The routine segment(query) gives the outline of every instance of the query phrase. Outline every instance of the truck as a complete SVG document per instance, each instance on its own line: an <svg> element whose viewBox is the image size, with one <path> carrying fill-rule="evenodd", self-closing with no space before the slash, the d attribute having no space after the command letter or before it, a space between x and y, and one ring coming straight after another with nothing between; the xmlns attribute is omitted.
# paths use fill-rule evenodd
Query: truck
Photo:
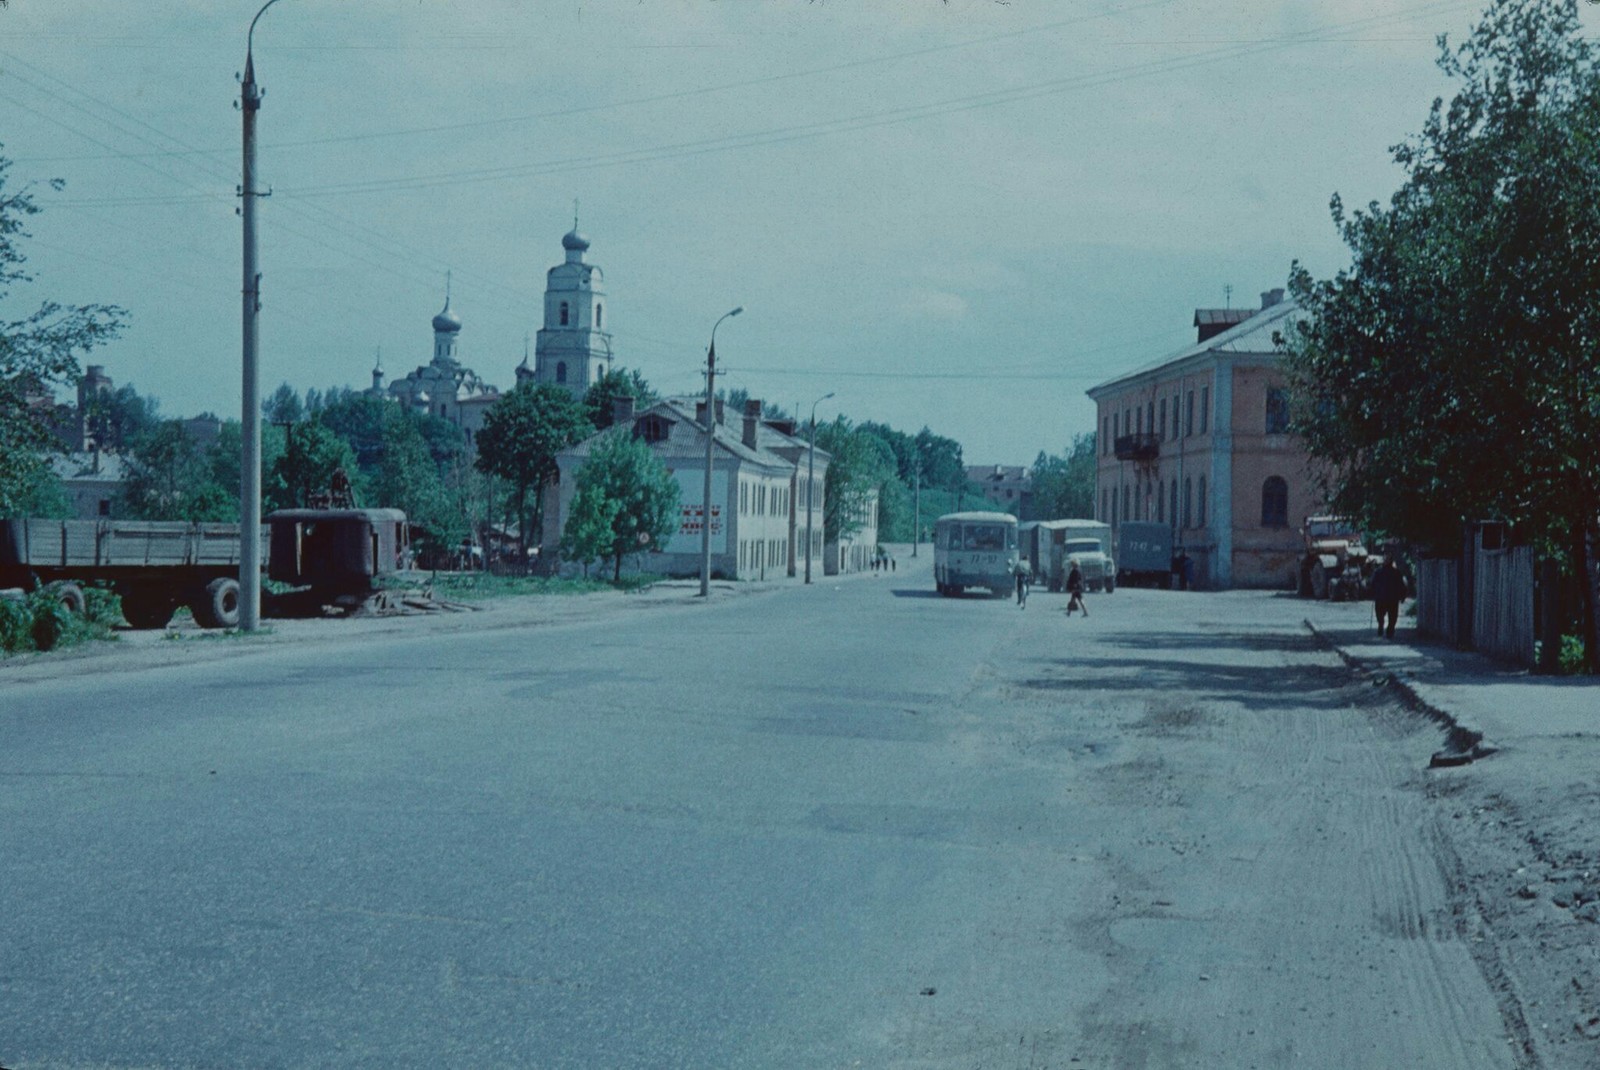
<svg viewBox="0 0 1600 1070"><path fill-rule="evenodd" d="M1367 596L1371 579L1384 560L1366 547L1364 538L1350 518L1336 515L1307 516L1301 529L1304 547L1299 569L1298 592L1302 597L1339 601L1360 599Z"/></svg>
<svg viewBox="0 0 1600 1070"><path fill-rule="evenodd" d="M1173 542L1171 529L1166 523L1141 521L1124 521L1117 530L1116 579L1120 584L1132 586L1150 586L1166 588L1170 586L1173 555Z"/></svg>
<svg viewBox="0 0 1600 1070"><path fill-rule="evenodd" d="M133 628L165 628L179 606L187 606L201 628L235 627L239 622L241 533L238 524L97 519L93 520L0 519L0 590L27 592L48 587L70 611L83 612L85 584L107 585L120 596L124 619ZM377 578L395 571L407 545L405 514L396 509L285 509L268 514L263 530L263 560L268 578L299 590L263 599L263 609L301 610L365 598L377 590Z"/></svg>
<svg viewBox="0 0 1600 1070"><path fill-rule="evenodd" d="M1054 593L1064 589L1066 575L1074 564L1078 565L1087 589L1113 592L1116 585L1116 567L1112 556L1111 525L1088 519L1058 519L1032 522L1020 526L1020 546L1034 583L1043 584Z"/></svg>

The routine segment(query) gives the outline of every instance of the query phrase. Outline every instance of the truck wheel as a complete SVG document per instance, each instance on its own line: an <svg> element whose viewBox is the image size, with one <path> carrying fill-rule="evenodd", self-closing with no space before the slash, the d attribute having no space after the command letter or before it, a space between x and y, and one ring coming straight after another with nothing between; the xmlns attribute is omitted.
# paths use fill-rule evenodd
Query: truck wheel
<svg viewBox="0 0 1600 1070"><path fill-rule="evenodd" d="M80 617L86 613L86 602L84 594L80 586L72 582L61 582L50 585L50 596L72 615Z"/></svg>
<svg viewBox="0 0 1600 1070"><path fill-rule="evenodd" d="M235 628L239 622L239 581L224 577L213 580L207 585L203 594L195 599L191 606L196 623L205 628Z"/></svg>
<svg viewBox="0 0 1600 1070"><path fill-rule="evenodd" d="M154 629L163 628L170 622L176 607L170 596L158 590L135 589L122 593L122 614L129 626L136 629Z"/></svg>
<svg viewBox="0 0 1600 1070"><path fill-rule="evenodd" d="M1107 576L1104 582L1104 593L1113 593L1116 588L1116 584L1115 579L1110 576Z"/></svg>

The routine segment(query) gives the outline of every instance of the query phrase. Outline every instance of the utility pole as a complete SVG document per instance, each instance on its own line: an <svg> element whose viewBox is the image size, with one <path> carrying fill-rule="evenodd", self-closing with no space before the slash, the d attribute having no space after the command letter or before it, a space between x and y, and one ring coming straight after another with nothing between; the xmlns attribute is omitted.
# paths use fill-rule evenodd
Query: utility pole
<svg viewBox="0 0 1600 1070"><path fill-rule="evenodd" d="M242 270L242 432L240 503L240 630L250 632L259 628L261 603L261 415L258 355L259 340L260 274L257 267L255 199L267 195L256 190L256 115L265 92L256 83L253 68L253 31L262 14L278 0L267 0L252 20L247 35L247 58L241 82L240 110L242 117L242 178L240 190L243 239Z"/></svg>
<svg viewBox="0 0 1600 1070"><path fill-rule="evenodd" d="M716 422L714 409L715 339L716 329L725 319L742 314L743 307L739 306L720 317L713 326L707 359L707 377L705 407L706 448L702 516L701 578L700 597L709 597L709 587L711 567L710 534L712 515L712 471L714 455L714 435Z"/></svg>
<svg viewBox="0 0 1600 1070"><path fill-rule="evenodd" d="M835 396L831 392L815 402L811 408L808 456L806 545L806 557L804 583L811 584L812 558L814 544L813 521L815 490L815 450L816 408L823 401Z"/></svg>
<svg viewBox="0 0 1600 1070"><path fill-rule="evenodd" d="M920 543L920 457L914 468L914 508L913 545L912 558L917 557Z"/></svg>

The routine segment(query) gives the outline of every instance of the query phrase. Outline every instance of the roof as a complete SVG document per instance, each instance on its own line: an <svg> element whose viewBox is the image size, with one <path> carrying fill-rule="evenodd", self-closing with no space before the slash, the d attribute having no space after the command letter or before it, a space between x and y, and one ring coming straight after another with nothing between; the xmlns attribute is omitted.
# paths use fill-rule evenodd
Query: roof
<svg viewBox="0 0 1600 1070"><path fill-rule="evenodd" d="M1235 325L1254 317L1261 309L1241 308L1208 309L1200 308L1195 311L1192 325L1197 327L1221 324Z"/></svg>
<svg viewBox="0 0 1600 1070"><path fill-rule="evenodd" d="M120 455L107 449L99 454L99 470L95 471L95 460L93 452L85 452L51 456L50 465L56 476L65 482L84 481L95 481L118 482L124 477L124 463Z"/></svg>
<svg viewBox="0 0 1600 1070"><path fill-rule="evenodd" d="M1167 369L1173 365L1220 355L1252 355L1275 358L1280 353L1274 336L1307 316L1293 299L1287 299L1261 311L1242 322L1202 342L1196 343L1156 361L1102 382L1086 391L1091 400L1113 388Z"/></svg>
<svg viewBox="0 0 1600 1070"><path fill-rule="evenodd" d="M633 414L633 422L652 415L693 426L697 432L690 442L669 437L666 441L652 444L652 449L664 459L681 458L686 460L703 458L705 445L699 441L701 428L692 410L684 401L668 398ZM740 435L728 424L715 424L714 441L718 449L745 462L788 471L794 466L789 461L761 445L760 440L756 449L745 446ZM586 457L595 444L612 429L606 429L560 452L560 456ZM818 449L819 456L826 457L826 453Z"/></svg>
<svg viewBox="0 0 1600 1070"><path fill-rule="evenodd" d="M951 521L972 522L1005 522L1016 523L1017 518L1011 514L985 511L972 511L946 514L936 519L939 523Z"/></svg>

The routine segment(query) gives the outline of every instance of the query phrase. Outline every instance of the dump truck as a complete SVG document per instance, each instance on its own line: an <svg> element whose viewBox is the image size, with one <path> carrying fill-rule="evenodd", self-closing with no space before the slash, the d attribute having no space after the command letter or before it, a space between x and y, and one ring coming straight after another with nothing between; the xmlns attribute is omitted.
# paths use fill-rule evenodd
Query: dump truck
<svg viewBox="0 0 1600 1070"><path fill-rule="evenodd" d="M1109 524L1087 519L1059 519L1031 522L1019 526L1021 553L1035 583L1045 585L1049 591L1058 592L1065 589L1065 577L1074 564L1078 565L1087 590L1114 591L1116 583L1116 568L1113 560L1111 528Z"/></svg>
<svg viewBox="0 0 1600 1070"><path fill-rule="evenodd" d="M0 589L25 593L48 587L70 611L84 610L83 584L107 585L120 596L124 618L134 628L164 628L179 606L187 606L201 628L235 627L239 619L241 534L238 524L101 519L89 520L0 519ZM268 578L299 589L263 600L264 611L351 602L376 593L378 578L396 571L408 539L405 514L397 509L285 509L268 515L263 531L263 556Z"/></svg>

